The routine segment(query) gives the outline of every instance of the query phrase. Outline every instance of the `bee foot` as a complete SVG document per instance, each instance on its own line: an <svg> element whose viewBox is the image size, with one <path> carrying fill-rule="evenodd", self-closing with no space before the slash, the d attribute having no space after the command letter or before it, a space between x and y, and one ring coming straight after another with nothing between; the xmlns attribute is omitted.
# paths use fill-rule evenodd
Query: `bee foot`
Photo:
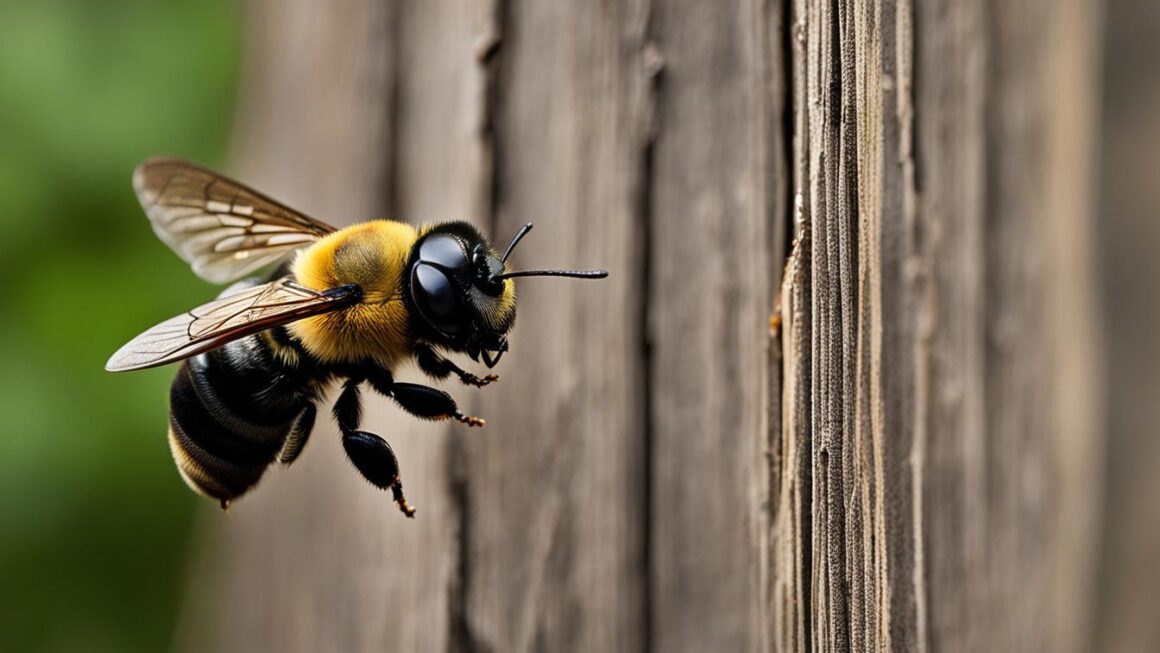
<svg viewBox="0 0 1160 653"><path fill-rule="evenodd" d="M453 415L454 419L469 426L482 427L485 425L485 420L481 418L472 416L467 416L457 411Z"/></svg>
<svg viewBox="0 0 1160 653"><path fill-rule="evenodd" d="M400 481L396 478L395 482L391 486L392 495L395 502L406 517L413 519L416 512L415 508L409 504L404 495L402 486Z"/></svg>
<svg viewBox="0 0 1160 653"><path fill-rule="evenodd" d="M486 377L481 378L469 373L464 373L461 377L462 382L465 384L477 387L483 387L498 380L498 376L494 374L487 375Z"/></svg>

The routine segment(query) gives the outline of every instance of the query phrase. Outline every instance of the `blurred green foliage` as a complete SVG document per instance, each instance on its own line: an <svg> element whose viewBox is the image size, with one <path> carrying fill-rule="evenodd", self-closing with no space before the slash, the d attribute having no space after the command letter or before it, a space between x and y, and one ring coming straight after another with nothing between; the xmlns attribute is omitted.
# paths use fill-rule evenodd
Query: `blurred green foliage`
<svg viewBox="0 0 1160 653"><path fill-rule="evenodd" d="M179 479L169 456L165 435L167 392L172 368L115 376L102 371L107 356L136 332L215 294L154 237L131 191L130 172L137 162L154 153L177 153L220 167L224 154L238 74L240 17L237 6L224 0L5 1L0 6L0 448L0 651L156 651L169 647L185 578L194 497Z"/></svg>

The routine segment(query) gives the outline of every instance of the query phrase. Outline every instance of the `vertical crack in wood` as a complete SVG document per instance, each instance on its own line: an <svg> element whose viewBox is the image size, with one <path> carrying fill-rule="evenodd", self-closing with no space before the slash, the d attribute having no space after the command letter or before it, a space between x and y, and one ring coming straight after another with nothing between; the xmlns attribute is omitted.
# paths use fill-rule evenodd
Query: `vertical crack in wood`
<svg viewBox="0 0 1160 653"><path fill-rule="evenodd" d="M905 415L899 410L899 419L910 418L910 441L908 455L910 470L910 540L913 551L910 563L910 606L900 603L896 606L904 615L912 610L913 628L909 633L901 630L901 624L883 624L887 644L906 641L908 633L913 639L914 650L923 653L929 649L927 618L927 601L923 507L926 447L925 414L924 400L920 395L925 392L926 378L929 374L927 362L916 347L909 352L914 366L911 384L914 395L914 408ZM915 110L917 93L914 68L918 34L914 28L914 7L911 0L897 0L894 19L895 120L898 133L898 171L901 190L900 215L901 234L913 233L917 209L917 176L918 166ZM904 290L907 304L904 309L911 317L917 313L913 305L922 297L917 277L918 255L912 242L903 237L898 239L900 247L896 272L890 279ZM884 549L889 516L883 509L880 515ZM914 325L916 317L908 319L911 328L910 337L917 343L922 341ZM893 569L893 576L902 586L904 569ZM879 457L879 469L884 469L884 460ZM901 353L901 345L891 350Z"/></svg>
<svg viewBox="0 0 1160 653"><path fill-rule="evenodd" d="M387 97L384 102L386 116L384 128L385 144L383 155L385 162L382 168L378 186L383 209L387 215L396 216L400 208L399 172L401 151L400 142L400 131L404 67L401 60L404 50L402 35L402 23L401 16L403 11L401 3L391 3L383 13L387 23L385 36L389 44L391 69L388 74Z"/></svg>
<svg viewBox="0 0 1160 653"><path fill-rule="evenodd" d="M781 430L779 435L777 459L781 462L776 489L778 506L774 519L773 565L774 636L777 650L800 652L813 650L811 532L812 479L809 410L810 279L808 274L810 250L810 231L803 228L795 241L786 265L780 290L779 313L772 325L779 339L783 372L780 400ZM803 205L800 201L795 204L793 222L804 224Z"/></svg>
<svg viewBox="0 0 1160 653"><path fill-rule="evenodd" d="M776 500L778 506L774 523L774 634L781 650L802 652L814 649L813 492L811 405L811 303L812 287L808 271L812 265L810 216L812 211L810 111L812 55L807 49L809 43L806 20L810 10L807 0L796 0L786 4L783 28L786 80L792 99L786 106L787 175L792 179L786 228L794 235L780 291L780 340L782 356L781 413L778 451L785 471L780 474Z"/></svg>
<svg viewBox="0 0 1160 653"><path fill-rule="evenodd" d="M767 274L781 275L771 286L771 318L766 354L766 425L759 453L765 465L758 505L761 521L758 526L760 592L759 619L761 650L786 650L784 605L779 601L779 557L785 548L780 526L794 514L785 510L780 495L785 478L794 469L786 459L783 396L785 384L782 340L784 276L791 254L793 239L793 201L792 182L794 113L790 102L793 76L791 25L792 17L791 3L774 0L753 0L756 57L759 64L755 88L759 130L763 132L766 148L759 164L758 178L764 180L769 267Z"/></svg>
<svg viewBox="0 0 1160 653"><path fill-rule="evenodd" d="M645 410L643 418L644 448L643 491L641 499L643 506L642 562L641 597L644 620L642 639L644 650L651 651L654 647L653 631L655 603L650 579L652 566L654 479L652 452L654 448L654 427L652 410ZM642 362L646 371L650 369L653 361L652 340L648 327L648 284L644 283L639 310L639 321L640 327L638 337L641 346ZM651 231L651 206L647 199L642 199L645 210L640 215L642 219L642 231L644 242L648 244ZM642 164L643 180L651 179L653 154L651 144L646 146ZM647 280L651 272L649 248L645 247L639 263L641 278ZM653 398L651 375L646 373L641 393L646 406L650 406ZM641 193L642 198L649 196L647 190Z"/></svg>
<svg viewBox="0 0 1160 653"><path fill-rule="evenodd" d="M486 209L485 219L490 233L496 234L500 219L499 213L504 194L502 135L500 131L505 65L507 58L503 54L503 39L510 23L510 13L514 10L511 0L481 0L486 14L484 30L477 44L477 63L484 69L483 108L479 127L484 170L479 191L478 205Z"/></svg>
<svg viewBox="0 0 1160 653"><path fill-rule="evenodd" d="M639 169L636 191L636 219L639 225L640 254L637 275L640 284L636 324L643 373L641 381L643 445L641 496L642 534L639 569L640 596L642 621L641 646L644 651L655 651L654 625L656 620L652 578L653 562L653 530L655 491L654 459L655 445L653 374L653 345L650 322L653 235L655 216L654 205L655 147L659 124L657 109L663 63L660 54L653 43L652 4L650 0L642 0L640 4L639 63L644 79L636 118L642 123L638 133L643 137L637 148Z"/></svg>
<svg viewBox="0 0 1160 653"><path fill-rule="evenodd" d="M486 231L494 236L497 232L502 188L500 157L500 139L498 133L501 92L502 41L510 8L510 0L481 0L479 10L483 20L475 44L476 65L482 70L483 82L478 99L480 106L476 128L479 151L479 168L473 203L481 212ZM453 435L448 444L447 475L452 501L456 508L456 567L448 598L449 624L448 650L454 652L488 652L494 648L475 633L468 609L472 574L472 498L466 451L463 440Z"/></svg>
<svg viewBox="0 0 1160 653"><path fill-rule="evenodd" d="M467 596L470 589L471 554L471 523L469 517L471 506L468 475L465 463L465 454L461 441L453 436L448 445L447 471L451 500L458 511L456 523L456 537L457 555L448 604L449 622L448 650L453 653L483 651L490 651L488 647L475 636L467 612Z"/></svg>

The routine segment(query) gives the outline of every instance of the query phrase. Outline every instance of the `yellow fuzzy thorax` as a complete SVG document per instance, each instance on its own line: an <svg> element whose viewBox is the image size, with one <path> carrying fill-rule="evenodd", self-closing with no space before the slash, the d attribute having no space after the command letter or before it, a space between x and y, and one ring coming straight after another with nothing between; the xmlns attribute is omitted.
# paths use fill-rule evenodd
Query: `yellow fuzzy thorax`
<svg viewBox="0 0 1160 653"><path fill-rule="evenodd" d="M414 227L397 221L378 220L355 225L330 234L299 253L291 268L298 283L317 291L353 283L363 288L363 300L350 308L297 321L288 326L289 330L313 356L325 363L355 362L370 359L388 368L411 352L412 346L408 332L408 315L402 295L403 279L407 262L418 235Z"/></svg>

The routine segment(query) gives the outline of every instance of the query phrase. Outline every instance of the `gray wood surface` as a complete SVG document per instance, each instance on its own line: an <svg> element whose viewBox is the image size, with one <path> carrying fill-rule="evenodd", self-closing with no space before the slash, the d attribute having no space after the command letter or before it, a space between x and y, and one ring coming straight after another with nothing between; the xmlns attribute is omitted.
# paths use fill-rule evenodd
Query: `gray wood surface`
<svg viewBox="0 0 1160 653"><path fill-rule="evenodd" d="M1155 466L1160 457L1160 403L1156 399L1160 381L1160 346L1155 335L1160 327L1160 304L1155 301L1160 273L1160 191L1156 173L1160 168L1160 80L1152 63L1160 60L1160 4L1148 0L1112 0L1106 12L1104 103L1102 109L1101 188L1099 234L1101 262L1100 308L1106 323L1107 358L1100 381L1106 384L1107 465L1101 529L1106 538L1102 545L1096 642L1103 651L1127 652L1160 649L1160 619L1156 618L1160 597L1160 565L1156 564L1160 545L1160 517L1157 510L1160 482Z"/></svg>
<svg viewBox="0 0 1160 653"><path fill-rule="evenodd" d="M1093 304L1092 222L1097 20L1092 2L978 3L847 0L623 0L597 3L488 0L293 2L251 1L235 172L294 205L338 223L386 215L416 221L471 219L500 242L529 220L537 225L514 256L516 266L606 267L612 275L600 283L531 278L520 283L520 315L496 385L479 390L446 384L465 408L488 419L485 430L419 423L369 395L366 427L391 439L418 519L409 522L349 468L332 426L320 427L293 470L278 471L226 515L208 514L180 643L193 650L606 651L1086 650L1092 645L1102 462L1100 394L1092 392L1100 335Z"/></svg>
<svg viewBox="0 0 1160 653"><path fill-rule="evenodd" d="M788 616L777 640L791 650L1088 650L1091 641L1100 467L1099 394L1093 391L1099 338L1092 289L1093 130L1097 77L1094 66L1098 21L1093 3L832 2L801 0L794 3L796 120L795 185L801 198L800 235L783 291L785 383L782 447L790 466L775 503L789 514L778 526L776 547L804 554L785 558L777 612Z"/></svg>
<svg viewBox="0 0 1160 653"><path fill-rule="evenodd" d="M655 142L651 168L648 309L651 460L650 581L653 643L657 650L754 651L768 635L761 605L760 538L767 527L764 506L768 466L765 462L768 324L785 245L785 147L781 130L784 107L780 17L767 3L687 1L654 3L655 44L663 63L656 94Z"/></svg>
<svg viewBox="0 0 1160 653"><path fill-rule="evenodd" d="M639 650L644 643L645 477L645 385L641 327L644 217L640 212L648 115L643 6L548 2L504 2L488 107L492 125L493 169L489 230L499 239L507 239L526 221L536 225L513 257L514 266L606 267L612 276L601 282L530 279L522 282L512 349L499 368L500 383L479 393L479 412L490 420L486 429L463 440L456 467L463 489L464 648L499 651L548 650Z"/></svg>

